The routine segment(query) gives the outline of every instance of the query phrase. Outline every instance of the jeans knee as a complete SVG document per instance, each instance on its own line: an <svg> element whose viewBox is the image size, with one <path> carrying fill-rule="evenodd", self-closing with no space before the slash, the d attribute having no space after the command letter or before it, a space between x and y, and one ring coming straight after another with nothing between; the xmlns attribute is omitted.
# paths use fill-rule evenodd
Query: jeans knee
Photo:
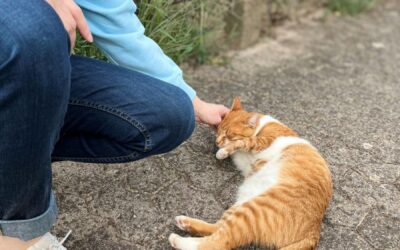
<svg viewBox="0 0 400 250"><path fill-rule="evenodd" d="M0 41L0 76L6 84L0 95L0 107L4 103L14 103L8 107L10 114L19 112L29 119L33 124L40 124L45 120L42 130L51 131L52 140L57 134L67 108L70 89L71 67L68 46L68 36L59 17L45 1L5 0L6 4L0 4L0 32L1 36Z"/></svg>
<svg viewBox="0 0 400 250"><path fill-rule="evenodd" d="M69 53L68 36L60 19L51 6L44 1L26 2L23 8L19 6L23 3L14 3L18 6L6 6L0 14L2 17L0 21L3 21L0 27L1 34L8 34L0 39L0 47L2 51L6 51L6 53L1 53L5 58L0 58L0 65L15 60L24 61L26 67L22 67L28 70L36 65L37 61L47 61L48 65L55 64L61 61L63 57L68 57ZM19 8L18 16L14 16L12 9L7 12L7 8Z"/></svg>
<svg viewBox="0 0 400 250"><path fill-rule="evenodd" d="M37 98L42 97L48 99L53 99L56 104L61 97L64 97L68 89L67 82L69 81L71 71L69 49L69 38L59 17L49 4L44 1L28 1L17 0L13 1L6 1L8 4L1 5L0 16L0 34L7 34L0 39L0 74L7 76L14 76L12 79L20 84L15 83L13 89L19 88L23 94L38 94Z"/></svg>

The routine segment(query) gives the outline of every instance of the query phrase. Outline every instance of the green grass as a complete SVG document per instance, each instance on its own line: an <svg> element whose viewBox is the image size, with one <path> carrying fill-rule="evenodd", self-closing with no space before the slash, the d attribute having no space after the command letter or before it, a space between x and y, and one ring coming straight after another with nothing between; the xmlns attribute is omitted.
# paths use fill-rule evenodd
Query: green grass
<svg viewBox="0 0 400 250"><path fill-rule="evenodd" d="M328 3L328 7L331 11L341 13L339 14L351 15L355 15L360 13L371 8L374 4L374 0L329 0Z"/></svg>
<svg viewBox="0 0 400 250"><path fill-rule="evenodd" d="M138 16L145 28L145 34L154 40L163 50L170 57L178 64L189 61L199 63L203 63L206 59L208 53L206 49L204 40L209 35L204 25L204 16L206 5L205 1L201 0L182 1L177 5L174 0L140 0L136 1L138 8ZM76 54L104 60L107 58L93 45L86 42L79 36L74 51Z"/></svg>
<svg viewBox="0 0 400 250"><path fill-rule="evenodd" d="M204 7L204 3L200 0L185 1L177 4L170 0L142 0L138 2L138 15L146 30L146 35L156 41L166 54L179 64L185 61L189 58L194 58L198 61L202 61L205 51L203 37L204 28L199 18Z"/></svg>
<svg viewBox="0 0 400 250"><path fill-rule="evenodd" d="M87 57L94 58L105 61L107 61L107 59L101 51L96 47L94 45L87 42L79 35L81 34L77 34L77 40L75 44L74 51L75 54Z"/></svg>

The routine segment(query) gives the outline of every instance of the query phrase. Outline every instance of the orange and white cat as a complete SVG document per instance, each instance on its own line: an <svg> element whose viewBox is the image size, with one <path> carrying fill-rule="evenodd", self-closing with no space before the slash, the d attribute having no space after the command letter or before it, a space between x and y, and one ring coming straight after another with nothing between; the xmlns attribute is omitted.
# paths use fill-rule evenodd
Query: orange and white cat
<svg viewBox="0 0 400 250"><path fill-rule="evenodd" d="M246 178L238 191L236 204L226 211L218 222L213 224L184 216L176 216L176 224L181 229L201 237L182 237L172 233L169 238L170 243L174 248L184 250L228 250L252 243L279 249L290 250L315 249L319 241L321 222L332 195L332 183L331 176L327 163L313 146L306 140L299 137L296 132L270 116L248 112L242 109L239 97L235 98L231 110L222 121L218 128L216 143L220 148L215 156L219 159L224 159L231 155L235 164Z"/></svg>

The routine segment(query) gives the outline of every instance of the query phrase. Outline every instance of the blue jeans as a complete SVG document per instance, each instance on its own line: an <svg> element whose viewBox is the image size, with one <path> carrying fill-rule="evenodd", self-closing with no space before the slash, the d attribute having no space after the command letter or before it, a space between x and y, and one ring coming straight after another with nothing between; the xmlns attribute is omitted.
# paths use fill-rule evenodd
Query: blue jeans
<svg viewBox="0 0 400 250"><path fill-rule="evenodd" d="M1 0L0 7L0 231L5 235L28 240L47 233L55 222L57 211L56 204L51 191L51 162L66 160L97 163L116 163L132 161L172 150L190 136L195 126L193 108L190 98L179 88L146 75L92 59L70 56L69 47L69 38L58 16L45 1Z"/></svg>

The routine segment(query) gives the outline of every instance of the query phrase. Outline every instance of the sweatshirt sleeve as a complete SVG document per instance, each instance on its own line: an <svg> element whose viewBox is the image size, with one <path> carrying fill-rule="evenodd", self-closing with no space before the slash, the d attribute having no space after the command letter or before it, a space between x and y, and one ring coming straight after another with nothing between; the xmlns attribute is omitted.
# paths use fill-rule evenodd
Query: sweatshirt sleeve
<svg viewBox="0 0 400 250"><path fill-rule="evenodd" d="M138 71L176 86L183 90L193 100L197 93L184 81L182 71L162 50L155 42L144 34L145 29L135 13L137 7L132 0L76 0L76 2L82 9L93 35L95 44L100 48L112 63L134 70Z"/></svg>

